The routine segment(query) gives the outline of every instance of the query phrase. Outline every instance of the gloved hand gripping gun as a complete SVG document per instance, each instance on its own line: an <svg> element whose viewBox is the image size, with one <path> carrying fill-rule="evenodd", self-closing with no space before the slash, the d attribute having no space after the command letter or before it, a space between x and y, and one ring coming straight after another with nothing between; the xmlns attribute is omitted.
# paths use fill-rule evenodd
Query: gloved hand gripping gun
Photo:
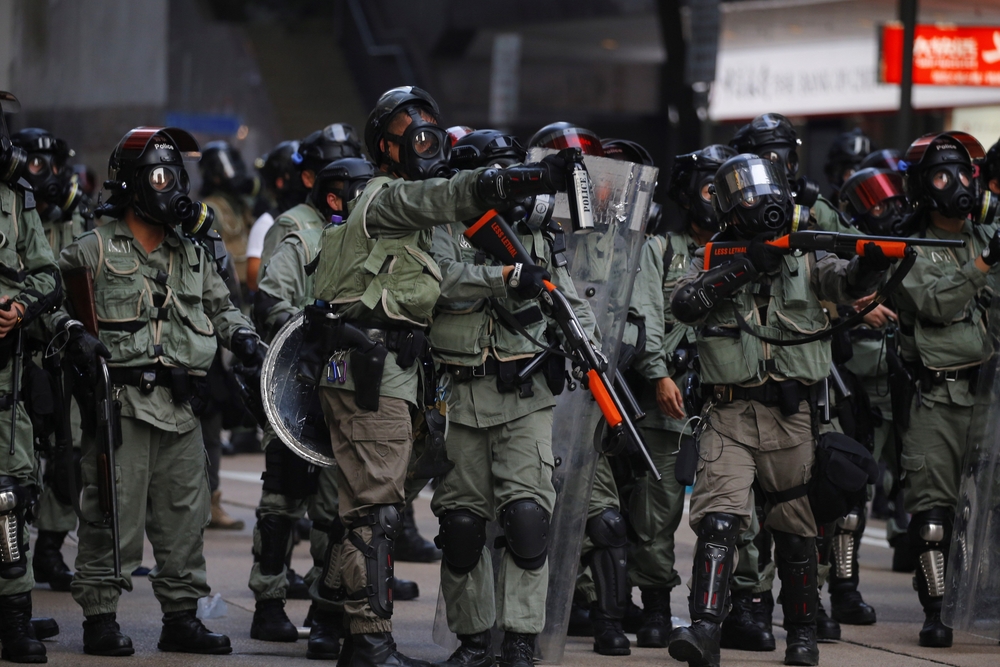
<svg viewBox="0 0 1000 667"><path fill-rule="evenodd" d="M121 445L121 404L114 399L107 365L104 358L97 356L99 394L96 398L98 424L97 443L97 465L99 501L104 525L109 526L112 532L112 543L115 577L121 577L121 563L118 500L115 454L117 447ZM99 337L95 298L93 271L88 267L80 267L63 272L67 298L75 316L92 336Z"/></svg>
<svg viewBox="0 0 1000 667"><path fill-rule="evenodd" d="M607 373L608 361L591 343L565 295L551 282L545 280L545 289L539 298L548 313L561 329L568 351L578 368L578 379L585 384L594 396L611 432L612 451L627 449L641 456L647 468L657 480L661 479L642 438ZM464 234L472 245L483 250L505 264L534 264L533 260L507 222L494 211L490 211L470 225Z"/></svg>

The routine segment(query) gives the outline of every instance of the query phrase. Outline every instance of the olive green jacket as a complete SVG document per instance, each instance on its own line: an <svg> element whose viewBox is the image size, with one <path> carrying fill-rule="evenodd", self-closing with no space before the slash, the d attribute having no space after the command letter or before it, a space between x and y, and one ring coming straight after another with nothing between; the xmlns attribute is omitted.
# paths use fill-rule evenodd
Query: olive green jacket
<svg viewBox="0 0 1000 667"><path fill-rule="evenodd" d="M51 294L56 286L55 272L57 267L37 212L32 208L25 210L25 195L20 191L0 181L0 268L0 295L9 297L27 308L39 300ZM20 276L12 274L22 271L26 273Z"/></svg>
<svg viewBox="0 0 1000 667"><path fill-rule="evenodd" d="M262 292L276 300L267 312L262 325L266 327L261 333L269 342L274 332L274 326L277 322L299 312L307 305L313 301L313 276L307 274L306 267L318 254L322 229L308 229L290 233L278 244L267 265L262 265L258 291Z"/></svg>
<svg viewBox="0 0 1000 667"><path fill-rule="evenodd" d="M191 375L205 375L215 355L218 337L227 347L236 329L253 326L230 301L230 292L216 270L213 260L194 243L168 228L164 241L148 254L124 221L116 220L85 234L62 252L58 265L64 271L83 266L90 267L94 273L96 306L100 339L111 353L110 367L142 367L156 364L186 368ZM185 432L195 427L198 422L188 402L177 404L172 402L169 387L156 387L151 394L144 394L135 386L124 386L120 394L123 415L139 419L164 430Z"/></svg>
<svg viewBox="0 0 1000 667"><path fill-rule="evenodd" d="M266 264L279 243L290 233L312 229L322 230L327 222L319 211L310 202L303 202L277 216L274 222L265 235L262 252L260 260L262 265Z"/></svg>

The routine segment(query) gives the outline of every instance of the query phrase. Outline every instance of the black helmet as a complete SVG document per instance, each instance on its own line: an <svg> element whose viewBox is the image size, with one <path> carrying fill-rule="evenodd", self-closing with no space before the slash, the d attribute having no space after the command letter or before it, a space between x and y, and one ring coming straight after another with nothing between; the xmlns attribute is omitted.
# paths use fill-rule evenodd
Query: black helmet
<svg viewBox="0 0 1000 667"><path fill-rule="evenodd" d="M984 185L988 185L989 181L993 179L1000 179L1000 140L990 147L982 164L983 181Z"/></svg>
<svg viewBox="0 0 1000 667"><path fill-rule="evenodd" d="M369 154L377 166L384 166L393 174L415 180L446 175L450 172L448 165L452 140L444 129L437 124L440 117L439 107L433 98L425 91L414 86L402 86L385 91L368 117L365 130L365 144ZM412 119L402 135L390 134L388 127L397 115L404 112ZM391 141L399 146L399 161L393 160L385 141ZM427 121L421 116L420 111L433 118L433 122Z"/></svg>
<svg viewBox="0 0 1000 667"><path fill-rule="evenodd" d="M216 191L220 191L236 195L244 195L255 196L260 186L259 180L249 172L239 151L225 141L212 141L205 146L198 166L202 177L201 197L207 196Z"/></svg>
<svg viewBox="0 0 1000 667"><path fill-rule="evenodd" d="M308 192L300 180L299 169L293 158L299 149L299 141L292 140L281 142L267 154L263 158L259 158L258 170L265 186L273 195L279 208L283 211L303 202Z"/></svg>
<svg viewBox="0 0 1000 667"><path fill-rule="evenodd" d="M648 166L655 166L651 154L640 144L631 140L610 138L601 140L602 147L605 157L623 161L631 162Z"/></svg>
<svg viewBox="0 0 1000 667"><path fill-rule="evenodd" d="M298 149L292 158L302 171L310 171L317 172L330 162L349 157L360 157L362 154L360 142L353 127L345 123L335 123L312 133L300 142Z"/></svg>
<svg viewBox="0 0 1000 667"><path fill-rule="evenodd" d="M902 153L895 149L880 149L872 152L862 159L858 166L859 169L873 168L898 172L902 172L903 168L902 161Z"/></svg>
<svg viewBox="0 0 1000 667"><path fill-rule="evenodd" d="M67 160L75 154L62 139L56 137L46 130L38 128L26 128L10 136L13 145L24 150L27 155L27 164L24 176L32 187L35 197L49 206L45 216L46 220L54 220L73 210L81 201L82 193L72 170L67 168Z"/></svg>
<svg viewBox="0 0 1000 667"><path fill-rule="evenodd" d="M719 221L733 228L739 236L749 239L762 234L776 234L786 230L793 220L796 210L784 171L771 161L754 154L740 154L729 159L718 168L714 177L712 195L712 203Z"/></svg>
<svg viewBox="0 0 1000 667"><path fill-rule="evenodd" d="M851 222L865 233L873 235L900 235L902 222L907 212L907 205L904 193L902 176L897 172L872 168L865 168L857 171L844 183L839 192L840 201L846 214L851 218Z"/></svg>
<svg viewBox="0 0 1000 667"><path fill-rule="evenodd" d="M188 195L190 184L183 162L183 154L192 158L199 157L199 147L193 136L180 128L138 127L130 131L121 139L109 158L108 179L103 186L111 192L107 202L97 208L97 215L121 216L130 205L138 217L152 224L173 225L180 224L185 232L196 234L210 230L214 220L214 211L201 202L192 202Z"/></svg>
<svg viewBox="0 0 1000 667"><path fill-rule="evenodd" d="M604 150L600 139L594 132L567 122L561 121L544 126L535 133L529 141L529 147L539 147L560 150L573 147L579 148L584 155L604 156Z"/></svg>
<svg viewBox="0 0 1000 667"><path fill-rule="evenodd" d="M738 129L728 144L739 153L753 153L783 166L790 182L797 176L799 166L797 148L801 143L793 126L785 116L775 113L765 113L755 118L749 123Z"/></svg>
<svg viewBox="0 0 1000 667"><path fill-rule="evenodd" d="M24 150L13 145L9 136L6 124L5 114L15 114L20 112L20 103L12 93L5 91L0 91L0 181L10 184L16 183L23 174L26 168L27 156Z"/></svg>
<svg viewBox="0 0 1000 667"><path fill-rule="evenodd" d="M685 212L686 221L694 223L704 230L713 232L718 230L720 225L712 204L709 188L719 167L737 154L732 148L718 144L713 144L695 152L675 157L669 180L668 197L675 201Z"/></svg>
<svg viewBox="0 0 1000 667"><path fill-rule="evenodd" d="M497 165L504 167L524 162L526 152L515 137L505 134L498 130L488 129L474 130L459 138L452 146L450 164L454 169L474 169L480 167Z"/></svg>
<svg viewBox="0 0 1000 667"><path fill-rule="evenodd" d="M364 157L353 157L336 160L322 168L317 174L315 183L309 195L309 200L329 220L333 214L346 219L347 205L360 194L369 180L375 176L375 166ZM341 209L332 209L327 202L327 195L332 193L340 198L342 205Z"/></svg>
<svg viewBox="0 0 1000 667"><path fill-rule="evenodd" d="M840 134L830 147L824 169L825 175L836 192L850 176L857 170L860 163L872 150L871 141L858 127L851 131Z"/></svg>
<svg viewBox="0 0 1000 667"><path fill-rule="evenodd" d="M954 131L937 134L930 133L918 139L911 144L904 157L906 164L904 179L904 189L908 199L915 209L939 210L946 217L955 219L966 218L975 208L980 196L980 182L975 178L974 164L985 157L985 152L980 144L973 136L963 132Z"/></svg>
<svg viewBox="0 0 1000 667"><path fill-rule="evenodd" d="M461 125L455 125L457 126L452 126L446 129L446 132L451 141L452 147L460 139L466 135L474 131L472 127Z"/></svg>

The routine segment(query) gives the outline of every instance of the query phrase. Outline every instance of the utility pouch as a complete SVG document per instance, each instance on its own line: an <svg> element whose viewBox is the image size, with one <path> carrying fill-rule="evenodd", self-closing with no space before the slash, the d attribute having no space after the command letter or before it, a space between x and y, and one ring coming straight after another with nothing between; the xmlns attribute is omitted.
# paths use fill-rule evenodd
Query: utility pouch
<svg viewBox="0 0 1000 667"><path fill-rule="evenodd" d="M186 368L170 368L171 384L170 383L172 399L175 404L190 402L193 394L190 378Z"/></svg>
<svg viewBox="0 0 1000 667"><path fill-rule="evenodd" d="M335 348L334 341L335 335L333 329L336 323L325 316L329 310L315 305L307 305L304 310L305 314L303 326L302 344L298 361L298 376L301 381L316 387L323 377L323 372L329 358Z"/></svg>
<svg viewBox="0 0 1000 667"><path fill-rule="evenodd" d="M697 441L694 437L688 436L682 436L679 449L675 463L675 480L682 486L692 486L695 481L699 456L699 449Z"/></svg>
<svg viewBox="0 0 1000 667"><path fill-rule="evenodd" d="M114 400L112 403L111 414L113 425L113 436L114 440L110 444L116 449L121 446L123 442L122 425L121 419L122 417L122 403L118 400Z"/></svg>
<svg viewBox="0 0 1000 667"><path fill-rule="evenodd" d="M198 377L188 375L191 391L190 404L194 414L199 417L204 414L211 402L212 397L212 393L209 380L207 376Z"/></svg>
<svg viewBox="0 0 1000 667"><path fill-rule="evenodd" d="M799 412L799 405L801 398L800 384L793 380L786 380L778 383L780 391L780 412L786 417L794 415Z"/></svg>
<svg viewBox="0 0 1000 667"><path fill-rule="evenodd" d="M351 371L355 386L355 401L358 407L365 410L377 411L379 406L380 388L384 370L385 361L388 351L382 344L373 344L365 350L359 347L352 350L350 354L350 361Z"/></svg>
<svg viewBox="0 0 1000 667"><path fill-rule="evenodd" d="M426 337L423 331L417 329L408 332L404 335L400 335L400 340L396 350L396 363L402 369L408 369L419 358L424 354L427 344Z"/></svg>
<svg viewBox="0 0 1000 667"><path fill-rule="evenodd" d="M497 362L497 387L499 392L504 393L513 391L517 386L517 378L518 372L517 363L513 361Z"/></svg>
<svg viewBox="0 0 1000 667"><path fill-rule="evenodd" d="M542 367L541 371L548 387L554 396L562 393L566 385L566 358L560 354L552 353L547 358ZM546 341L551 348L558 348L558 339L554 331L551 328L546 330Z"/></svg>
<svg viewBox="0 0 1000 667"><path fill-rule="evenodd" d="M853 508L865 502L867 498L867 485L875 483L879 471L878 466L868 449L856 441L840 433L828 432L820 437L816 447L815 461L812 472L812 477L808 485L808 495L814 516L818 524L826 524L844 516Z"/></svg>
<svg viewBox="0 0 1000 667"><path fill-rule="evenodd" d="M447 424L447 419L438 407L431 407L422 411L415 420L414 431L414 447L416 455L416 459L408 472L408 476L414 479L425 480L440 478L447 474L455 465L447 456L444 437Z"/></svg>

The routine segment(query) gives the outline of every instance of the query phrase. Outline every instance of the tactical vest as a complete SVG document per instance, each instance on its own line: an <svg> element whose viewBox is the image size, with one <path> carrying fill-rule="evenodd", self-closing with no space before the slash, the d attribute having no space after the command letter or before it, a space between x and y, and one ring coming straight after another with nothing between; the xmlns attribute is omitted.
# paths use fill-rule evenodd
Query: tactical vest
<svg viewBox="0 0 1000 667"><path fill-rule="evenodd" d="M429 253L432 233L429 229L418 230L397 239L372 238L367 229L368 208L373 200L393 179L386 177L377 177L368 183L345 223L325 228L321 240L321 251L315 277L315 298L338 307L346 318L371 324L392 323L425 327L431 323L435 304L440 294L441 271Z"/></svg>
<svg viewBox="0 0 1000 667"><path fill-rule="evenodd" d="M241 201L236 201L228 195L218 193L204 197L204 203L215 210L215 229L219 232L236 268L240 283L246 283L247 246L249 237L249 230L253 222L250 209Z"/></svg>
<svg viewBox="0 0 1000 667"><path fill-rule="evenodd" d="M460 365L480 365L490 352L500 362L532 357L541 351L537 345L500 318L495 305L508 311L536 341L545 342L546 323L535 300L505 298L492 300L482 299L464 303L439 304L429 336L435 358L445 363ZM520 241L540 266L548 267L546 242L541 231L534 231L531 235L519 234ZM459 245L461 263L477 264L477 252L465 238L460 229L447 225L447 229Z"/></svg>
<svg viewBox="0 0 1000 667"><path fill-rule="evenodd" d="M95 274L95 296L100 338L112 354L113 366L140 366L158 363L168 366L178 366L197 371L208 371L217 349L214 326L202 306L204 273L215 269L210 263L202 261L201 253L192 242L180 237L180 247L163 245L169 249L168 271L164 272L142 263L128 238L114 236L115 226L125 224L120 221L92 231L99 241L100 254Z"/></svg>
<svg viewBox="0 0 1000 667"><path fill-rule="evenodd" d="M757 385L768 379L794 379L810 384L828 376L831 357L830 341L822 340L795 346L773 346L739 330L732 304L763 336L792 339L796 336L816 333L830 328L829 317L811 287L810 277L815 265L815 254L809 253L801 256L786 255L781 273L774 277L770 285L754 283L746 286L729 299L724 299L714 307L698 332L697 342L703 384L724 384ZM755 293L767 297L766 322L760 322L760 312L755 305Z"/></svg>
<svg viewBox="0 0 1000 667"><path fill-rule="evenodd" d="M294 231L301 231L311 229L322 229L327 222L316 208L308 203L304 202L297 205L279 215L275 221L275 226L287 228L289 232Z"/></svg>
<svg viewBox="0 0 1000 667"><path fill-rule="evenodd" d="M303 284L305 288L302 294L297 295L294 305L301 308L307 305L313 301L314 281L314 276L305 271L305 266L312 262L319 251L322 229L308 229L290 233L285 237L295 237L300 242L304 257L304 261L301 271L305 274Z"/></svg>
<svg viewBox="0 0 1000 667"><path fill-rule="evenodd" d="M666 238L667 243L663 243L664 237L660 236L653 237L659 244L663 244L663 282L662 286L665 308L669 310L670 300L679 280L685 276L690 265L691 259L690 247L695 241L686 233L670 233ZM696 343L695 330L691 327L686 327L688 330L684 339L689 343ZM672 326L686 326L679 322L674 322Z"/></svg>
<svg viewBox="0 0 1000 667"><path fill-rule="evenodd" d="M944 324L923 318L917 312L915 320L910 312L901 312L901 342L905 357L912 359L918 355L922 365L934 370L951 370L977 365L983 362L988 349L989 341L987 311L991 303L991 291L988 286L983 288L965 306L950 323ZM953 249L918 246L916 250L920 256L943 268L944 275L956 274L966 262L959 261ZM975 224L973 228L973 245L968 248L969 258L977 257L988 242L994 228Z"/></svg>
<svg viewBox="0 0 1000 667"><path fill-rule="evenodd" d="M18 222L20 216L24 214L23 202L19 202L16 191L4 183L0 183L0 266L15 271L19 271L24 268L17 251L17 244L19 232ZM19 293L23 285L0 272L0 292L9 295Z"/></svg>

